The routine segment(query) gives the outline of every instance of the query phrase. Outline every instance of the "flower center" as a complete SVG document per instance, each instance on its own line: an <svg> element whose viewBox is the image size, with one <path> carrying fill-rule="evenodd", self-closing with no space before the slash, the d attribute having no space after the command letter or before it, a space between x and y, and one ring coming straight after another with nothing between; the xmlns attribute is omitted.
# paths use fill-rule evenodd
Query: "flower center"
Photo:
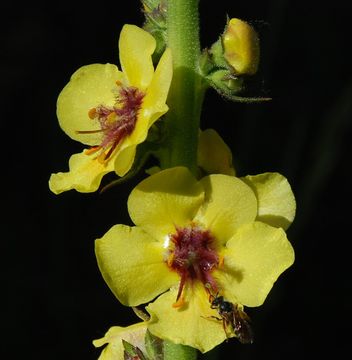
<svg viewBox="0 0 352 360"><path fill-rule="evenodd" d="M170 236L171 244L169 251L169 256L167 262L170 269L177 272L181 278L175 306L176 307L182 306L183 302L182 297L182 291L186 282L189 281L199 280L207 287L211 286L216 291L217 287L211 273L220 263L218 255L214 248L214 238L208 230L205 230L195 224L191 224L191 226L183 228L176 228L176 233Z"/></svg>
<svg viewBox="0 0 352 360"><path fill-rule="evenodd" d="M135 127L138 117L138 111L140 110L143 100L145 94L142 91L135 87L124 87L120 82L116 82L118 87L116 99L114 106L99 105L88 112L89 117L93 120L97 120L100 126L100 129L87 131L76 131L79 133L93 133L102 132L103 134L101 145L94 146L86 151L88 155L97 151L101 150L100 154L97 157L99 161L103 163L109 159L114 151L124 138L132 133Z"/></svg>

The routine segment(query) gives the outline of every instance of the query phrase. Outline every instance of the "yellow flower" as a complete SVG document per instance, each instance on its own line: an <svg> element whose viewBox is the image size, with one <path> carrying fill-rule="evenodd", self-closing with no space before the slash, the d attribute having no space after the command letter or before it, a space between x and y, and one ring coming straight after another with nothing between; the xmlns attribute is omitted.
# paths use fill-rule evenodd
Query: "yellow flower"
<svg viewBox="0 0 352 360"><path fill-rule="evenodd" d="M177 343L185 344L206 352L225 340L228 334L224 329L213 301L219 294L227 304L231 304L244 316L243 306L255 307L261 305L280 274L294 262L294 252L282 228L269 225L265 219L270 215L292 221L288 211L281 215L281 203L285 201L293 214L295 206L291 190L287 182L285 191L280 191L274 196L276 186L259 188L260 179L249 178L250 185L238 178L221 174L209 175L197 181L185 167L177 167L161 171L143 180L131 193L128 200L129 215L136 226L115 225L100 239L96 240L96 256L101 273L115 296L125 305L134 306L151 302L146 308L151 316L147 328L156 336ZM231 336L241 337L241 333L232 330ZM270 194L275 202L270 204ZM261 188L257 193L251 189ZM274 180L279 175L272 174ZM267 207L263 210L262 203Z"/></svg>
<svg viewBox="0 0 352 360"><path fill-rule="evenodd" d="M136 151L136 146L145 140L149 129L158 118L168 111L166 100L172 77L172 62L171 53L169 49L164 52L155 70L152 61L152 55L156 46L156 41L149 33L134 25L124 25L120 34L119 45L120 60L122 71L118 70L117 66L112 64L94 64L82 67L73 74L70 81L64 88L58 97L57 106L57 114L60 125L64 132L73 139L90 146L81 153L72 155L69 162L69 172L52 174L49 183L50 190L57 194L72 189L82 192L92 192L97 190L104 175L114 170L118 176L124 176L132 166Z"/></svg>
<svg viewBox="0 0 352 360"><path fill-rule="evenodd" d="M107 344L99 357L99 360L124 360L124 349L123 345L122 340L124 340L136 347L137 347L144 353L146 353L145 344L145 336L147 328L147 324L145 322L141 322L127 327L123 327L115 326L110 328L103 338L92 341L95 347L100 347Z"/></svg>
<svg viewBox="0 0 352 360"><path fill-rule="evenodd" d="M230 66L234 69L235 73L239 75L244 74L252 75L256 73L259 65L259 38L253 27L244 21L233 17L229 22L222 37L224 52L224 56Z"/></svg>

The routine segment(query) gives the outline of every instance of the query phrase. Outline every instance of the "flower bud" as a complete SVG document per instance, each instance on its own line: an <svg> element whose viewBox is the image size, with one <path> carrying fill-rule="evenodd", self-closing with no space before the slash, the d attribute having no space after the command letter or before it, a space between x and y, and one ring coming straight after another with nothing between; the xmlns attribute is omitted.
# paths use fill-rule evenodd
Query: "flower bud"
<svg viewBox="0 0 352 360"><path fill-rule="evenodd" d="M256 73L259 65L259 39L257 34L253 27L246 22L236 18L232 18L228 23L222 38L224 53L224 57L230 66L233 68L236 75L252 75Z"/></svg>

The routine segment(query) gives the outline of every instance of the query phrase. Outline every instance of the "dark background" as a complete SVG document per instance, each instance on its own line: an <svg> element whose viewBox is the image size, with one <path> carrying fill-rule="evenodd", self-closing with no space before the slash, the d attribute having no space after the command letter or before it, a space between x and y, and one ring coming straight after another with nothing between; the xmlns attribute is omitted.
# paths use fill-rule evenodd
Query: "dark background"
<svg viewBox="0 0 352 360"><path fill-rule="evenodd" d="M289 179L297 199L297 218L287 233L296 251L296 263L281 276L261 308L248 309L256 336L254 345L244 346L233 340L218 347L221 359L294 358L349 351L351 294L349 234L351 191L350 178L352 94L350 35L351 2L317 2L280 0L260 1L204 1L200 3L201 21L201 39L203 47L211 45L223 30L226 17L238 17L251 22L260 34L262 53L260 71L250 86L251 96L272 96L271 103L248 105L224 101L213 91L207 92L202 119L202 128L213 127L221 134L232 150L239 176L277 170ZM118 36L124 22L142 25L143 19L137 0L131 0L125 3L110 5L102 1L91 6L69 3L20 5L14 2L1 5L1 88L2 182L2 268L2 343L0 354L10 359L96 359L101 350L94 350L91 341L102 336L111 325L128 325L138 321L134 314L119 304L101 278L94 255L94 241L116 223L130 224L125 203L129 192L144 174L106 194L82 194L72 191L56 196L50 193L47 183L51 172L66 171L69 155L81 150L81 145L70 140L59 128L55 113L56 98L75 70L84 64L118 62Z"/></svg>

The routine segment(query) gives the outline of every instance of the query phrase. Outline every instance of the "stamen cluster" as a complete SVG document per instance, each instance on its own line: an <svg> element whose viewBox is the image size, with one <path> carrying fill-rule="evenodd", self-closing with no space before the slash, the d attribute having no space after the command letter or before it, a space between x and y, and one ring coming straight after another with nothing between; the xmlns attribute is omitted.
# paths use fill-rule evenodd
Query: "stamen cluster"
<svg viewBox="0 0 352 360"><path fill-rule="evenodd" d="M181 279L177 299L178 301L179 299L186 281L193 281L196 279L200 280L204 285L209 284L215 290L217 287L211 273L219 264L219 257L213 245L214 239L210 232L196 225L192 224L191 226L183 228L177 228L176 233L171 235L171 240L173 247L170 251L168 262L169 267L180 275Z"/></svg>
<svg viewBox="0 0 352 360"><path fill-rule="evenodd" d="M104 105L100 105L94 108L89 111L89 118L98 120L101 129L94 132L103 132L103 138L101 144L92 148L93 152L100 149L107 150L107 152L102 153L100 157L102 161L108 160L115 149L124 138L132 133L135 128L138 117L138 112L141 107L144 95L144 93L135 87L126 87L120 86L118 90L118 95L115 105L110 107ZM80 133L84 133L84 131L79 131Z"/></svg>

